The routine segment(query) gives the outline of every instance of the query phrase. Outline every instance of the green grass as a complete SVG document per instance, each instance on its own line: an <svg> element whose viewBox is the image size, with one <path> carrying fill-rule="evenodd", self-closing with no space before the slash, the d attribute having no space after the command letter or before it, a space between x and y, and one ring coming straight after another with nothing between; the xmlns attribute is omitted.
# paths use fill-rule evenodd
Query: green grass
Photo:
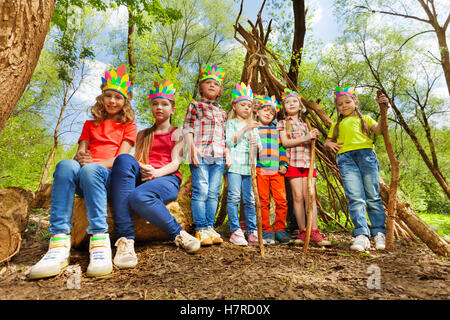
<svg viewBox="0 0 450 320"><path fill-rule="evenodd" d="M421 213L417 213L420 218L424 221L441 236L447 239L448 240L450 240L450 214L437 214Z"/></svg>

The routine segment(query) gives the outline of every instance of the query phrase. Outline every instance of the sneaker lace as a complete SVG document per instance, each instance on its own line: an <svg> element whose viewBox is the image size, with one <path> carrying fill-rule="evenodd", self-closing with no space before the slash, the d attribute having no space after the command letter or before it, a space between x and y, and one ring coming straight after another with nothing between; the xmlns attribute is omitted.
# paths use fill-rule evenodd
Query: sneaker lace
<svg viewBox="0 0 450 320"><path fill-rule="evenodd" d="M68 241L66 241L70 238L67 236L68 237L58 238L51 238L49 245L49 248L46 254L44 255L43 260L50 260L58 258L64 251L64 248L68 249Z"/></svg>
<svg viewBox="0 0 450 320"><path fill-rule="evenodd" d="M106 251L107 247L106 242L106 237L102 237L96 238L92 237L94 238L91 238L90 247L91 259L94 260L105 260L106 258Z"/></svg>
<svg viewBox="0 0 450 320"><path fill-rule="evenodd" d="M125 255L133 255L132 252L132 244L124 238L120 238L116 243L117 249L118 254L122 256Z"/></svg>

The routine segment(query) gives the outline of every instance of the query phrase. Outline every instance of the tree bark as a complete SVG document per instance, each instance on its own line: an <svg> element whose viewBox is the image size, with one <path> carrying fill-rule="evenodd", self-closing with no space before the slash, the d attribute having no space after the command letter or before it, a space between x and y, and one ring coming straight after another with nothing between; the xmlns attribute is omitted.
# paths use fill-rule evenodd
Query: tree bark
<svg viewBox="0 0 450 320"><path fill-rule="evenodd" d="M132 21L133 17L133 13L131 9L129 7L127 8L128 12L128 37L127 39L128 49L127 53L128 55L129 70L130 80L133 87L135 80L135 76L136 64L134 50L134 39L135 25Z"/></svg>
<svg viewBox="0 0 450 320"><path fill-rule="evenodd" d="M28 221L31 208L30 204L31 204L33 197L32 193L19 188L0 189L0 263L8 261L16 254L19 252L21 244L21 234L26 228Z"/></svg>
<svg viewBox="0 0 450 320"><path fill-rule="evenodd" d="M55 0L17 0L13 1L0 1L0 86L2 89L0 92L0 101L2 101L0 108L0 131L2 130L29 82L36 66L49 28L49 25L54 8Z"/></svg>
<svg viewBox="0 0 450 320"><path fill-rule="evenodd" d="M395 153L390 140L387 121L387 112L388 106L384 104L379 104L381 116L380 121L381 128L388 156L391 166L391 180L389 192L389 196L387 212L386 227L386 249L391 251L394 247L394 224L397 214L397 193L399 178L399 162L396 157ZM380 90L377 93L378 97L382 94Z"/></svg>
<svg viewBox="0 0 450 320"><path fill-rule="evenodd" d="M289 71L288 76L296 87L298 83L298 74L299 68L301 64L302 52L304 44L304 40L306 32L306 21L305 0L293 0L294 24L294 37L292 47L292 53Z"/></svg>

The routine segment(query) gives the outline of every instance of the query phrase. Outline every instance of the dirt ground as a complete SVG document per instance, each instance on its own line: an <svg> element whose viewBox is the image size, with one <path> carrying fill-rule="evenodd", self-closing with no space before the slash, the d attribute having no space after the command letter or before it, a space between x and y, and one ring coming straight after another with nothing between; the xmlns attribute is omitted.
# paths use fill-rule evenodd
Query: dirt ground
<svg viewBox="0 0 450 320"><path fill-rule="evenodd" d="M450 298L450 265L448 259L437 256L421 243L410 245L398 241L394 252L371 250L365 253L352 252L349 248L351 237L349 233L339 232L324 233L333 244L328 248L311 247L305 255L300 246L278 244L265 247L265 256L261 257L258 247L237 247L226 240L221 246L205 247L192 256L170 242L137 243L136 248L139 261L137 268L125 270L114 269L113 274L100 278L89 278L85 276L89 258L87 249L72 249L70 266L58 276L42 280L27 281L26 276L33 264L37 262L47 250L48 242L44 235L48 225L45 219L32 218L24 234L21 250L10 262L0 265L0 300L7 300L158 300L212 300L216 299L237 300L349 300L381 299L385 300L406 299L446 300ZM228 225L223 225L220 230L225 239L229 238Z"/></svg>

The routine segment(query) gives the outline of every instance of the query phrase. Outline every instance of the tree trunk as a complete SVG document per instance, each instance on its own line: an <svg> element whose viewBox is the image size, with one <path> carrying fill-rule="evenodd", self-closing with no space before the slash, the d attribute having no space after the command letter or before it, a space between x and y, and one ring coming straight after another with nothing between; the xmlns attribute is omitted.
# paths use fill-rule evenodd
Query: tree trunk
<svg viewBox="0 0 450 320"><path fill-rule="evenodd" d="M32 193L26 191L20 188L8 188L0 190L0 263L8 261L16 254L19 252L21 243L21 233L25 230L27 225L31 207L30 205L33 197Z"/></svg>
<svg viewBox="0 0 450 320"><path fill-rule="evenodd" d="M15 0L13 1L0 1L0 8L0 86L2 89L0 92L0 101L2 101L0 108L0 131L3 129L7 120L10 116L29 82L39 59L40 53L42 49L49 26L50 21L54 8L55 0Z"/></svg>
<svg viewBox="0 0 450 320"><path fill-rule="evenodd" d="M436 33L438 40L439 47L441 58L441 65L443 69L449 94L450 96L450 64L449 51L447 43L446 33L446 29L439 27L437 28L436 29Z"/></svg>
<svg viewBox="0 0 450 320"><path fill-rule="evenodd" d="M129 73L132 86L134 85L135 77L136 64L135 60L134 47L134 36L135 26L133 22L132 24L133 13L129 7L128 5L128 40L127 38L128 46L128 60L130 71Z"/></svg>
<svg viewBox="0 0 450 320"><path fill-rule="evenodd" d="M450 244L446 240L441 237L422 220L413 211L409 204L404 202L397 197L397 212L398 216L408 227L412 232L416 235L435 253L446 257L450 257ZM387 184L380 180L380 192L383 199L389 199L389 187Z"/></svg>
<svg viewBox="0 0 450 320"><path fill-rule="evenodd" d="M296 87L298 83L298 71L301 64L302 52L304 44L304 40L306 31L306 21L305 0L293 0L294 24L294 36L292 48L292 53L289 71L288 76Z"/></svg>

